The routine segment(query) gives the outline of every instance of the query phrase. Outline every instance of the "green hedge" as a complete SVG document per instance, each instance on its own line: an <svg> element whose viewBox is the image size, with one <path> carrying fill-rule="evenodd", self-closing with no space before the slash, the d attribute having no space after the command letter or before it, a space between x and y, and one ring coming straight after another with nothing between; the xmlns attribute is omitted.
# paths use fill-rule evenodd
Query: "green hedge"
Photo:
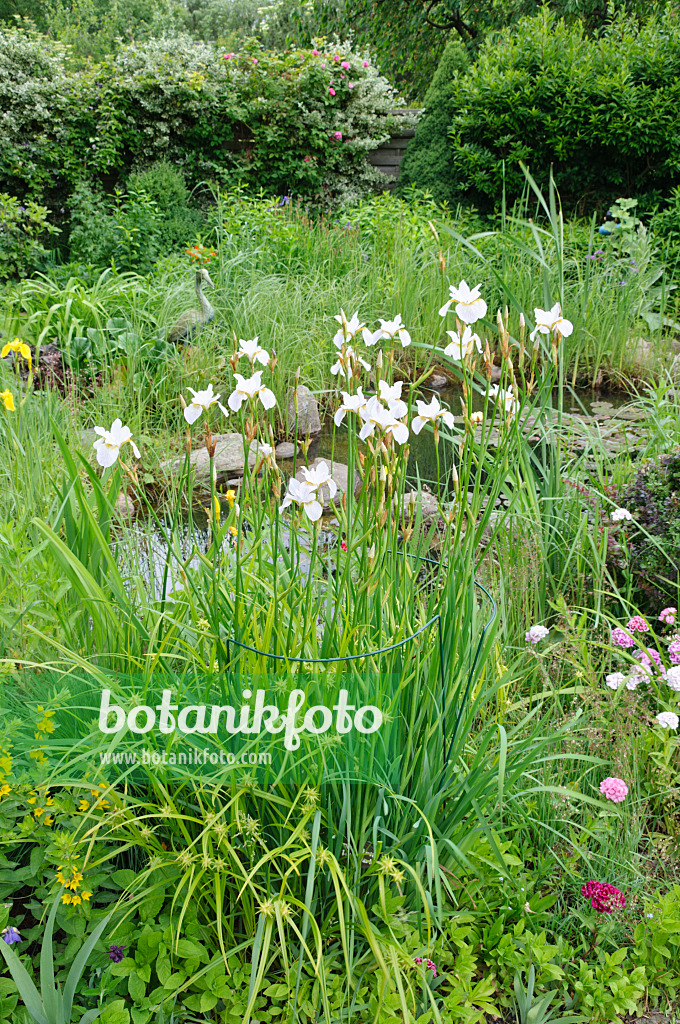
<svg viewBox="0 0 680 1024"><path fill-rule="evenodd" d="M23 198L38 198L59 211L78 182L101 184L109 191L131 173L164 158L182 170L190 186L207 179L223 184L239 181L260 186L269 192L310 196L342 194L351 184L376 177L366 162L366 153L390 135L390 111L398 101L389 85L364 56L351 52L348 46L271 54L254 44L237 54L227 56L222 49L185 38L150 42L122 49L108 62L69 74L63 48L33 33L0 32L0 151L0 190Z"/></svg>
<svg viewBox="0 0 680 1024"><path fill-rule="evenodd" d="M680 179L680 19L672 13L648 20L642 28L620 19L600 38L588 38L578 24L568 26L544 8L538 16L523 19L518 26L483 45L476 63L463 72L456 63L444 70L437 87L449 116L446 133L442 121L442 101L429 103L405 163L403 183L429 184L434 173L440 181L439 197L450 202L471 202L486 210L499 206L505 185L510 201L520 195L526 183L518 162L523 161L543 184L552 168L564 205L576 211L603 205L623 194L652 198L667 194Z"/></svg>

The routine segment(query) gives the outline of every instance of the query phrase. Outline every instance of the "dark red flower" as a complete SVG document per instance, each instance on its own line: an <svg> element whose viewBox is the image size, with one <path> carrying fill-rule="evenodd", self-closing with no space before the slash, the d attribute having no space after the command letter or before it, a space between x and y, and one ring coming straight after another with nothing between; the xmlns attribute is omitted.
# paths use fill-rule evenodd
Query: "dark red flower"
<svg viewBox="0 0 680 1024"><path fill-rule="evenodd" d="M592 908L599 913L604 913L611 914L615 910L625 907L626 901L622 893L612 885L595 881L588 881L582 888L582 893L585 898L590 900Z"/></svg>

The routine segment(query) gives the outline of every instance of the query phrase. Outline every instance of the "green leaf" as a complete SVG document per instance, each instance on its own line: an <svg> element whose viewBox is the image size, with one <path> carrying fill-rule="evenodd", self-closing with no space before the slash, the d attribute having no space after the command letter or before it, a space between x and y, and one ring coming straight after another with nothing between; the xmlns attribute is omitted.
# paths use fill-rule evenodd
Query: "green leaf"
<svg viewBox="0 0 680 1024"><path fill-rule="evenodd" d="M36 1024L51 1024L44 1011L44 1007L39 994L32 980L18 957L7 943L0 940L0 952L4 957L13 978L17 986L22 1000Z"/></svg>

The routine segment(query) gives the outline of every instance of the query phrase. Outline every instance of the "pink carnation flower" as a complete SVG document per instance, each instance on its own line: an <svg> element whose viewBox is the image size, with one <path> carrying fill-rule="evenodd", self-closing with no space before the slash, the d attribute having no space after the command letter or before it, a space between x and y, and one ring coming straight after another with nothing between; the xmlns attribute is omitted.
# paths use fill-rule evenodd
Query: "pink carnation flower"
<svg viewBox="0 0 680 1024"><path fill-rule="evenodd" d="M615 777L608 777L601 782L600 787L601 793L608 799L613 802L618 803L623 801L628 793L628 788L624 781Z"/></svg>
<svg viewBox="0 0 680 1024"><path fill-rule="evenodd" d="M635 616L630 619L626 625L626 629L632 632L647 632L650 628L648 624L644 618L640 616Z"/></svg>
<svg viewBox="0 0 680 1024"><path fill-rule="evenodd" d="M674 607L667 607L660 612L659 616L659 620L664 623L671 625L675 623L677 613L677 609Z"/></svg>
<svg viewBox="0 0 680 1024"><path fill-rule="evenodd" d="M635 645L635 641L623 628L617 627L611 631L611 640L613 644L626 648L630 647Z"/></svg>
<svg viewBox="0 0 680 1024"><path fill-rule="evenodd" d="M639 661L641 666L646 670L647 674L651 674L652 661L654 662L661 675L665 676L666 671L658 651L654 649L649 649L648 651L638 650L634 652L633 656Z"/></svg>
<svg viewBox="0 0 680 1024"><path fill-rule="evenodd" d="M598 912L610 914L616 909L625 907L626 900L622 893L616 888L610 884L593 881L588 881L582 888L582 894L585 898L590 900L592 908Z"/></svg>
<svg viewBox="0 0 680 1024"><path fill-rule="evenodd" d="M432 971L433 978L437 977L437 969L434 963L433 963L429 958L425 960L426 965L426 969ZM422 965L424 958L420 957L415 957L414 962L418 965Z"/></svg>
<svg viewBox="0 0 680 1024"><path fill-rule="evenodd" d="M670 660L674 664L680 664L680 639L675 639L669 644L668 651Z"/></svg>

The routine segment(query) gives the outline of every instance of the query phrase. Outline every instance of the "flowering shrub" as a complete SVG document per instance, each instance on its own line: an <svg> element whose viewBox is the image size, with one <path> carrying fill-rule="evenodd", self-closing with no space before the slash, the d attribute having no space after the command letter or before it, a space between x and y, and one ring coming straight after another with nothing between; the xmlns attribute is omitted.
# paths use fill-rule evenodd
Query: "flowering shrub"
<svg viewBox="0 0 680 1024"><path fill-rule="evenodd" d="M376 181L376 173L367 165L366 154L389 136L390 111L399 100L371 63L345 46L277 53L267 52L253 42L236 54L185 38L152 41L122 49L113 58L91 70L68 74L60 49L46 40L6 31L0 37L5 59L0 74L0 93L5 108L14 107L20 86L24 86L15 114L0 124L0 140L11 171L0 177L0 185L18 196L42 190L64 203L76 181L119 180L131 171L164 159L182 169L191 185L204 180L251 182L280 193L337 196L354 181Z"/></svg>

